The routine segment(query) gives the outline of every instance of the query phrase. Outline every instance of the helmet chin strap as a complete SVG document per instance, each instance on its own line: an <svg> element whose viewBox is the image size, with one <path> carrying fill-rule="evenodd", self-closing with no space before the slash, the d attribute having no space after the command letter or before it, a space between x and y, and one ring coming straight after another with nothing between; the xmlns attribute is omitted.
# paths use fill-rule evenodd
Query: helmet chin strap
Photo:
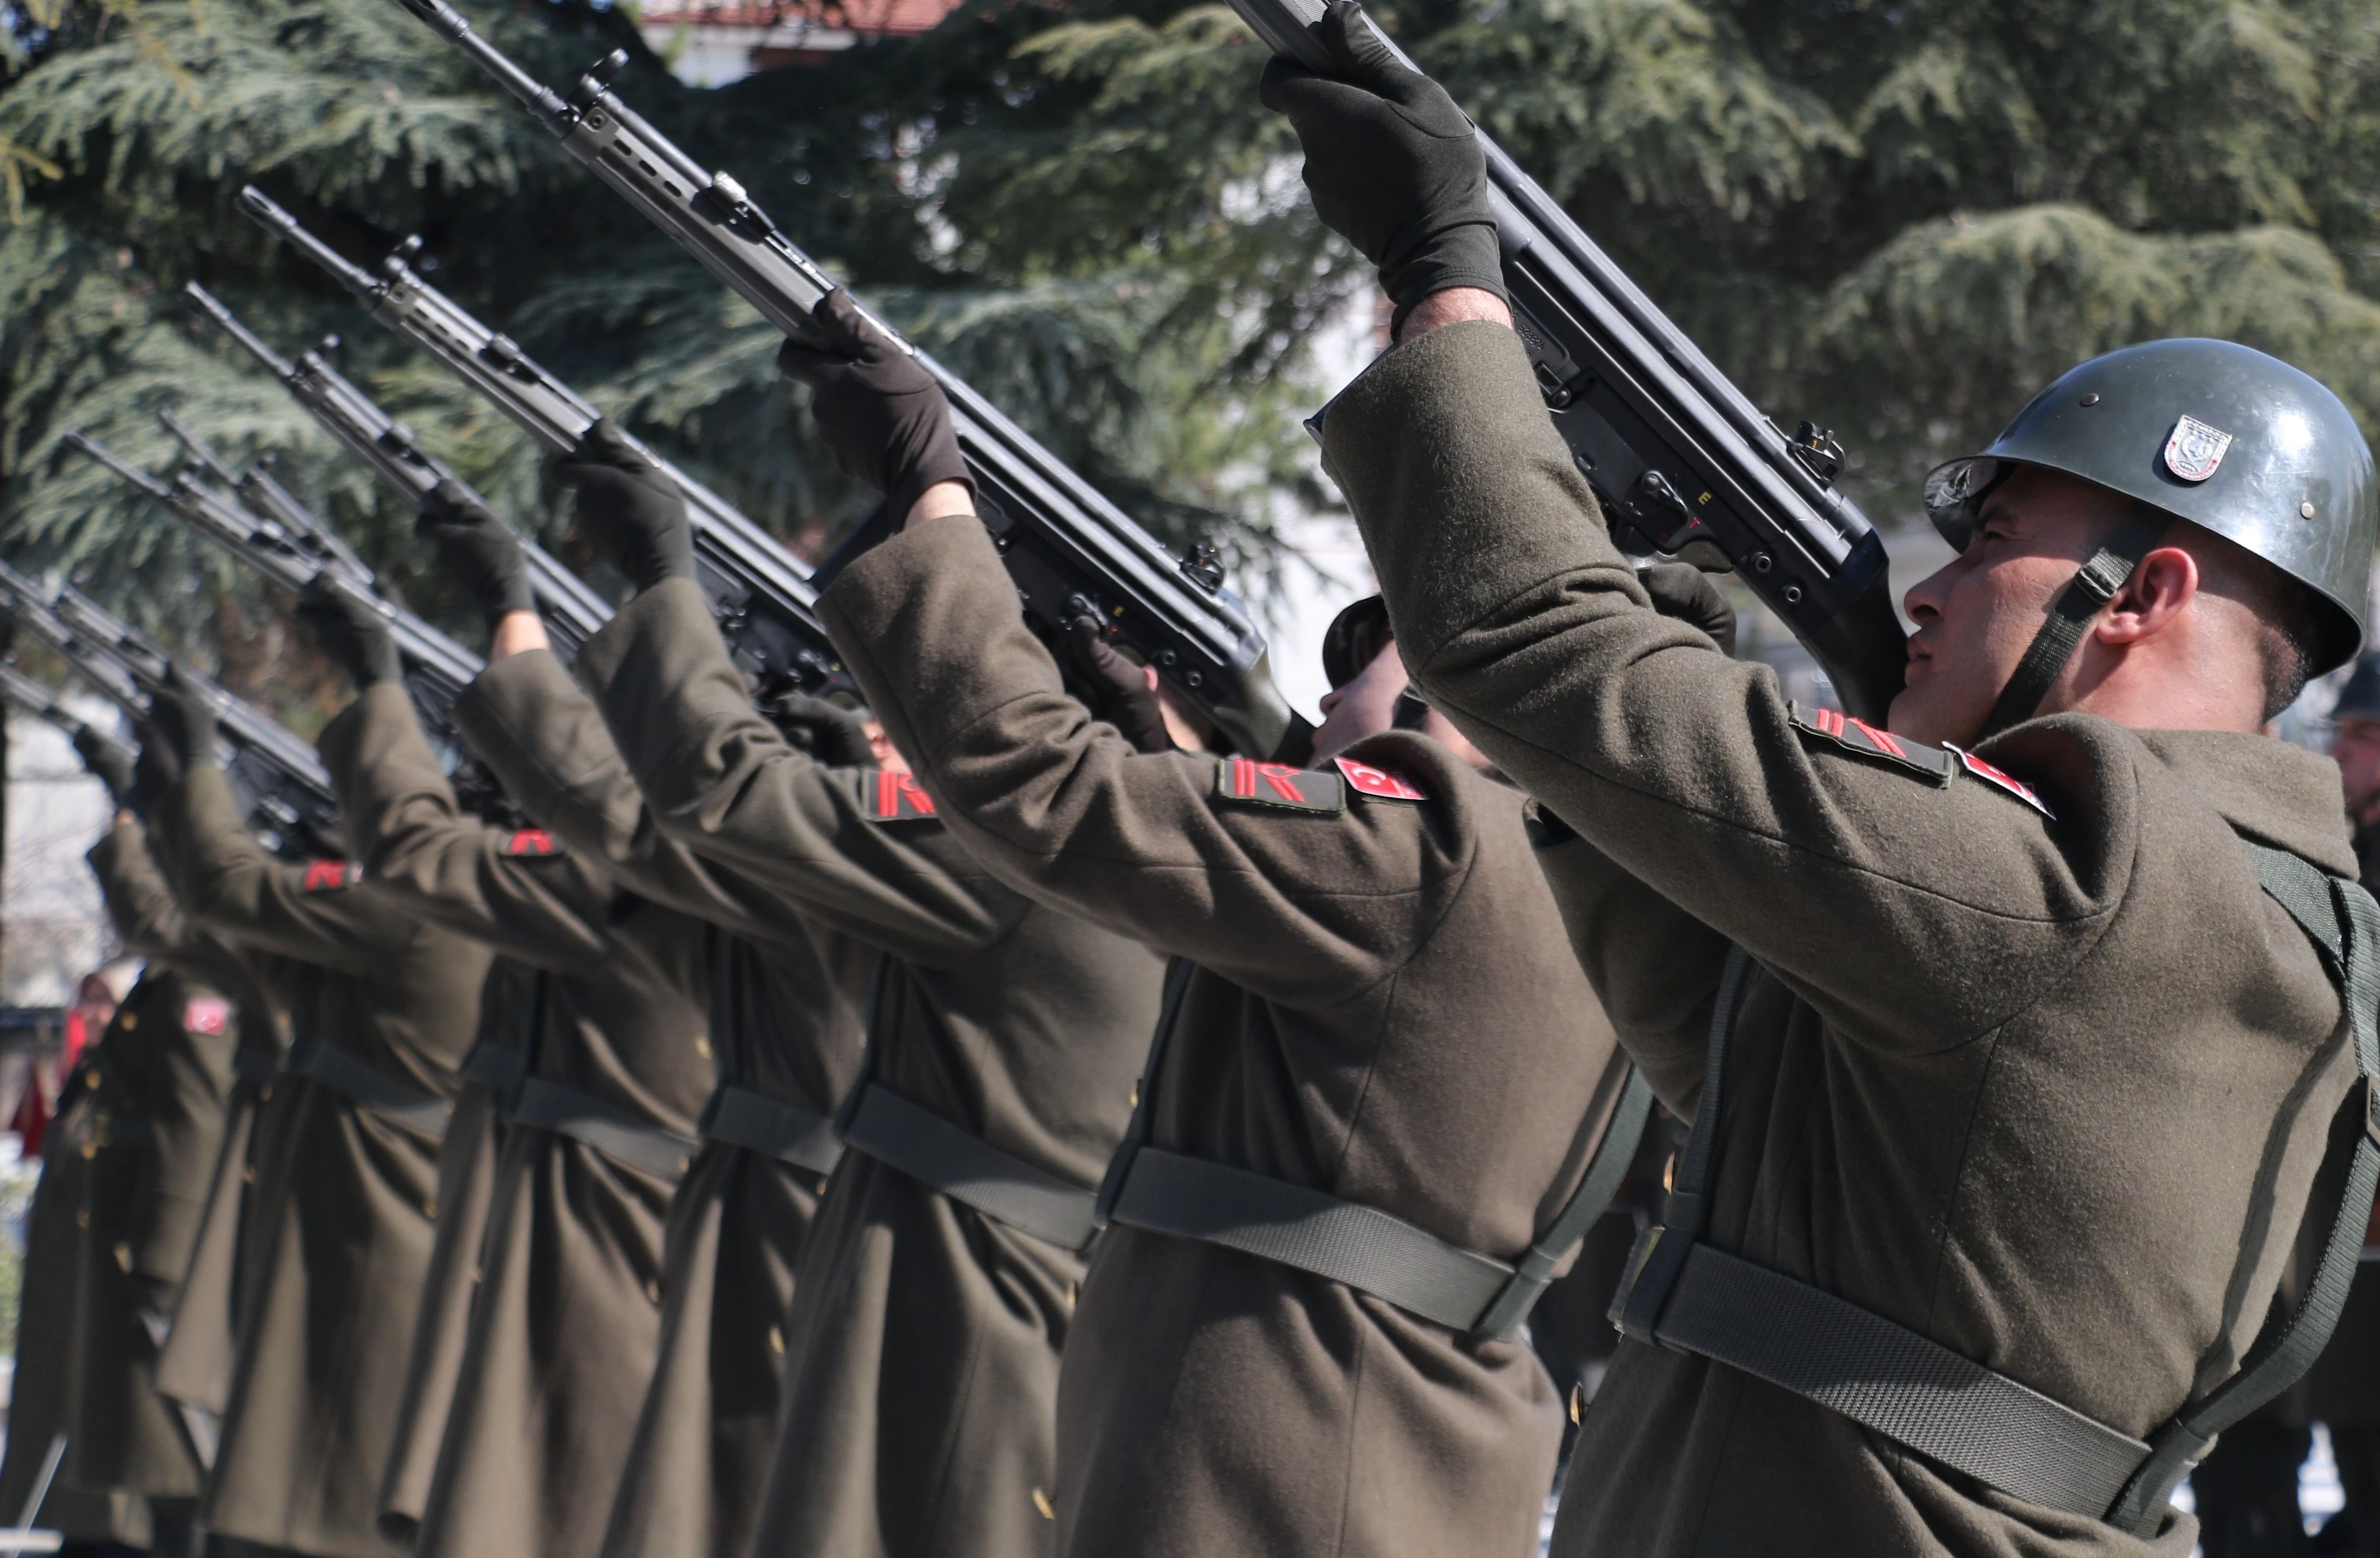
<svg viewBox="0 0 2380 1558"><path fill-rule="evenodd" d="M1995 704L1978 738L1978 744L2032 717L2101 609L2119 592L2143 556L2174 521L2175 516L2138 500L2060 594Z"/></svg>

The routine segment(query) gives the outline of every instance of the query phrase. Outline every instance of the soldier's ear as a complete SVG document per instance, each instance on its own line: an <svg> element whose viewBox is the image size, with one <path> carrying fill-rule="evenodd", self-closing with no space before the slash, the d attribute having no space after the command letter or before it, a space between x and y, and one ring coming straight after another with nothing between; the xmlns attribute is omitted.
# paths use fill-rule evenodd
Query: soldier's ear
<svg viewBox="0 0 2380 1558"><path fill-rule="evenodd" d="M2169 627L2201 593L2202 577L2197 559L2182 546L2163 546L2147 553L2094 625L2093 634L2101 643L2126 646L2144 640Z"/></svg>

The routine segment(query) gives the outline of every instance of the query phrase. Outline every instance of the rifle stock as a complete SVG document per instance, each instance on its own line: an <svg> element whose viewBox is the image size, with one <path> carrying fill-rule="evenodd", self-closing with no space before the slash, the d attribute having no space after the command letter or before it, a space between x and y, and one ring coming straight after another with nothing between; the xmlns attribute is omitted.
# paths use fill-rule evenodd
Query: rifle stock
<svg viewBox="0 0 2380 1558"><path fill-rule="evenodd" d="M951 402L954 433L978 486L977 507L1004 556L1029 620L1054 642L1084 610L1202 707L1241 752L1302 761L1310 749L1312 727L1291 709L1271 680L1265 640L1204 548L1184 562L953 373L871 316L871 322L936 380ZM790 337L819 345L813 310L838 285L788 238L729 174L706 170L623 103L609 86L627 56L617 50L586 72L566 100L540 85L479 34L446 0L398 0L399 4L469 56L544 124L568 152ZM812 582L821 589L832 577L823 568Z"/></svg>
<svg viewBox="0 0 2380 1558"><path fill-rule="evenodd" d="M1553 420L1626 549L1671 554L1714 548L1810 650L1850 712L1881 723L1903 682L1906 640L1893 610L1882 537L1831 480L1843 456L1828 432L1803 422L1790 440L1691 342L1527 174L1481 132L1512 310ZM1230 0L1235 12L1271 51L1328 77L1336 67L1312 30L1323 17L1323 0ZM1388 40L1400 61L1419 68Z"/></svg>

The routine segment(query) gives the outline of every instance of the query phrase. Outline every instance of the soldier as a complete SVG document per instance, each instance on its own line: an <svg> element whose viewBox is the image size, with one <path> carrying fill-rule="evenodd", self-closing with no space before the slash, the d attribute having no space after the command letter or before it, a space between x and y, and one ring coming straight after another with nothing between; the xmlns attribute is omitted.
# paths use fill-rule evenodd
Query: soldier
<svg viewBox="0 0 2380 1558"><path fill-rule="evenodd" d="M623 886L710 924L710 1029L721 1086L698 1122L704 1140L673 1200L664 1245L659 1353L601 1544L606 1558L743 1558L749 1551L777 1436L796 1268L826 1178L841 1154L831 1117L860 1069L863 1003L876 958L873 949L741 880L733 868L698 857L657 829L592 700L551 650L537 614L518 604L527 565L514 534L484 508L450 497L425 525L449 571L492 619L488 668L457 700L455 723L514 801L571 849L601 862ZM778 700L780 726L831 765L876 767L850 717L808 700Z"/></svg>
<svg viewBox="0 0 2380 1558"><path fill-rule="evenodd" d="M159 699L155 717L183 772L158 809L174 842L168 858L177 899L196 919L246 949L271 953L305 967L303 982L289 1004L297 1022L286 1074L275 1084L256 1128L261 1147L243 1218L238 1345L218 1455L200 1520L219 1534L326 1558L386 1558L400 1551L377 1528L378 1499L431 1238L436 1150L464 1053L474 1034L491 954L369 884L352 860L276 861L245 828L216 756L213 712L201 695L180 689Z"/></svg>
<svg viewBox="0 0 2380 1558"><path fill-rule="evenodd" d="M1086 719L1017 610L1014 590L973 504L941 391L836 292L818 310L833 357L788 347L780 361L807 382L838 463L896 494L921 493L901 534L852 563L820 602L834 641L946 822L987 869L1016 888L1176 954L1167 1006L1128 1139L1102 1194L1111 1217L1071 1334L1059 1402L1060 1551L1075 1558L1119 1552L1532 1553L1561 1433L1561 1399L1515 1330L1616 1187L1649 1105L1568 947L1515 791L1482 773L1480 755L1436 712L1405 700L1406 673L1381 615L1360 606L1335 627L1314 768L1162 750Z"/></svg>
<svg viewBox="0 0 2380 1558"><path fill-rule="evenodd" d="M693 1129L714 1080L703 1030L706 935L699 922L618 887L601 864L565 847L542 829L494 826L462 813L415 716L392 632L369 602L318 594L300 609L359 689L357 700L326 729L321 745L339 793L344 829L378 889L410 909L542 971L527 1077L505 1101L508 1119L463 1366L414 1550L417 1555L593 1558L608 1509L589 1489L609 1490L626 1467L630 1436L655 1360L662 1232L671 1197L698 1143ZM528 607L527 571L517 578L518 605Z"/></svg>
<svg viewBox="0 0 2380 1558"><path fill-rule="evenodd" d="M195 924L175 901L140 817L162 790L158 764L145 764L152 782L142 786L129 755L84 731L75 746L118 802L112 827L88 856L120 941L151 962L115 1020L116 1041L83 1081L95 1104L72 1126L83 1138L94 1180L91 1238L86 1241L72 1444L60 1474L74 1484L132 1487L177 1504L178 1524L186 1528L215 1449L216 1415L169 1403L157 1387L160 1352L176 1316L207 1208L211 1177L221 1157L240 1029L250 1020L273 1027L274 1016L248 961L236 948Z"/></svg>
<svg viewBox="0 0 2380 1558"><path fill-rule="evenodd" d="M77 1486L55 1478L37 1506L32 1503L52 1449L70 1449L76 1381L77 1334L83 1323L80 1290L92 1212L94 1173L81 1149L93 1143L79 1121L96 1104L86 1082L121 1000L131 992L138 968L129 960L116 960L84 980L84 1006L103 1030L60 1085L55 1113L42 1145L42 1170L27 1218L16 1365L11 1382L6 1456L0 1466L0 1499L12 1521L30 1508L30 1517L73 1540L148 1548L158 1531L149 1500L137 1489L119 1485Z"/></svg>
<svg viewBox="0 0 2380 1558"><path fill-rule="evenodd" d="M578 655L613 736L661 825L795 911L836 925L879 952L864 1077L842 1106L844 1145L804 1253L788 1349L783 1429L754 1551L781 1555L1026 1555L1051 1550L1055 1376L1093 1223L1093 1192L1129 1114L1133 1077L1157 1014L1160 968L1153 954L1119 934L1036 905L996 882L959 848L905 773L826 766L795 749L753 706L696 583L683 502L674 487L599 428L561 471L577 488L580 528L638 585L638 594Z"/></svg>
<svg viewBox="0 0 2380 1558"><path fill-rule="evenodd" d="M2362 981L2380 919L2359 888L2328 762L2259 734L2310 675L2354 651L2374 542L2371 453L2337 397L2285 364L2225 342L2158 342L2085 363L2036 396L1990 449L1928 481L1929 512L1960 555L1906 597L1918 627L1888 729L1787 703L1773 677L1653 612L1550 419L1504 301L1479 142L1443 91L1403 68L1341 3L1320 28L1339 79L1270 63L1264 95L1296 125L1318 212L1382 265L1400 343L1336 398L1323 424L1324 458L1364 532L1408 662L1426 694L1582 839L1557 876L1574 941L1623 1039L1673 1108L1697 1116L1663 1233L1642 1245L1616 1311L1627 1336L1585 1420L1552 1541L1556 1553L2187 1552L2193 1525L2166 1496L2210 1439L2303 1363L2288 1351L2248 1353L2291 1246L2336 1108L2374 1049L2368 997L2341 1002L2335 948ZM2334 1303L2362 1229L2359 1211L2312 1286Z"/></svg>

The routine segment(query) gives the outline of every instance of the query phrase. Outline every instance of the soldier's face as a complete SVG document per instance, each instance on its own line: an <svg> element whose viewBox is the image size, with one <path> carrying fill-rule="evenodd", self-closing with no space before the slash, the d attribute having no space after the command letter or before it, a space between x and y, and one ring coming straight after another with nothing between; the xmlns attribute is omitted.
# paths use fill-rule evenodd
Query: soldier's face
<svg viewBox="0 0 2380 1558"><path fill-rule="evenodd" d="M2025 469L2010 477L1987 500L1965 553L1910 590L1904 603L1916 627L1910 642L1904 688L1891 705L1888 729L1929 744L1972 744L1980 736L1993 705L2046 617L2051 603L2126 508L2126 500L2110 491L2059 473ZM2056 707L2054 691L2044 711Z"/></svg>

